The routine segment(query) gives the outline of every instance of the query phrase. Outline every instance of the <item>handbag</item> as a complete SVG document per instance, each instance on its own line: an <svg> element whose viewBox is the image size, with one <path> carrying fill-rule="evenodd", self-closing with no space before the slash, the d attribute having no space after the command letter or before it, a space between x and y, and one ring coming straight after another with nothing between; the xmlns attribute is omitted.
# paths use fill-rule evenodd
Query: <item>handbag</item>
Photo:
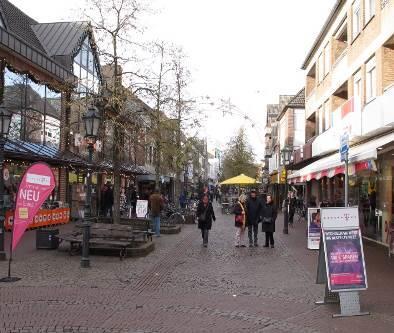
<svg viewBox="0 0 394 333"><path fill-rule="evenodd" d="M270 217L263 217L262 223L265 224L271 224L272 222L272 218Z"/></svg>
<svg viewBox="0 0 394 333"><path fill-rule="evenodd" d="M198 220L198 221L203 223L206 222L206 218L208 207L207 207L202 214L199 215Z"/></svg>

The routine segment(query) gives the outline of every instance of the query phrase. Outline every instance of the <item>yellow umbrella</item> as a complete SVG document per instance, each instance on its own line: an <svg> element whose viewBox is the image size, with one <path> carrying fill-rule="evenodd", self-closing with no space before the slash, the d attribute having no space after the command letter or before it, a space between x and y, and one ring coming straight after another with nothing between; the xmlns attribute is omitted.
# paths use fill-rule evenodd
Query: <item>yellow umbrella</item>
<svg viewBox="0 0 394 333"><path fill-rule="evenodd" d="M237 176L226 180L220 183L220 185L251 185L259 183L253 178L247 176L243 174L241 174Z"/></svg>

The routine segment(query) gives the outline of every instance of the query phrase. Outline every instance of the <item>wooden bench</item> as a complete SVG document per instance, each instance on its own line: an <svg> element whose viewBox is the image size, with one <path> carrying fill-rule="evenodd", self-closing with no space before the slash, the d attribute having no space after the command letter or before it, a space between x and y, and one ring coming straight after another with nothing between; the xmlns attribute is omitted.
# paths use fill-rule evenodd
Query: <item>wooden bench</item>
<svg viewBox="0 0 394 333"><path fill-rule="evenodd" d="M140 230L136 230L133 226L113 224L92 223L90 226L89 248L93 248L103 250L119 250L120 260L127 256L127 249L134 247L140 243L147 243L149 239L151 242L153 233L149 231ZM66 234L62 234L57 236L61 242L65 241L70 243L69 253L72 255L80 251L83 240L83 234L82 223L77 223L73 232Z"/></svg>

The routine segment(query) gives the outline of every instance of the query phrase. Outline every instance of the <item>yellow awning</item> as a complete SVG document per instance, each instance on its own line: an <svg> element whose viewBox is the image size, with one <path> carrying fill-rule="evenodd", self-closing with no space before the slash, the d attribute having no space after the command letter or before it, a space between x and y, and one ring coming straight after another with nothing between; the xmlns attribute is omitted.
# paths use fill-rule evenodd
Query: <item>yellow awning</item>
<svg viewBox="0 0 394 333"><path fill-rule="evenodd" d="M259 183L256 180L256 179L249 177L243 174L241 174L237 176L226 180L220 183L222 185L251 185Z"/></svg>

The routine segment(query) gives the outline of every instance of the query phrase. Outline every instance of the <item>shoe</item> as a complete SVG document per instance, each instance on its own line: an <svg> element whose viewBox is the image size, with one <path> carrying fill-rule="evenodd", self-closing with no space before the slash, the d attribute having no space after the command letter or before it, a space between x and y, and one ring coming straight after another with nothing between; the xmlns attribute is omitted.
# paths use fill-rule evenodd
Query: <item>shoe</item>
<svg viewBox="0 0 394 333"><path fill-rule="evenodd" d="M255 242L254 247L258 247L259 246L257 242L256 244Z"/></svg>
<svg viewBox="0 0 394 333"><path fill-rule="evenodd" d="M241 246L239 245L235 245L236 248L239 248Z"/></svg>
<svg viewBox="0 0 394 333"><path fill-rule="evenodd" d="M250 248L254 247L253 244L250 243L249 245L249 249Z"/></svg>
<svg viewBox="0 0 394 333"><path fill-rule="evenodd" d="M207 247L208 244L205 244L204 242L203 247Z"/></svg>
<svg viewBox="0 0 394 333"><path fill-rule="evenodd" d="M274 245L271 245L271 248L274 248Z"/></svg>
<svg viewBox="0 0 394 333"><path fill-rule="evenodd" d="M242 245L239 247L245 248L247 246L243 244L244 245Z"/></svg>
<svg viewBox="0 0 394 333"><path fill-rule="evenodd" d="M267 245L262 246L265 248L268 248L270 246L266 244Z"/></svg>

